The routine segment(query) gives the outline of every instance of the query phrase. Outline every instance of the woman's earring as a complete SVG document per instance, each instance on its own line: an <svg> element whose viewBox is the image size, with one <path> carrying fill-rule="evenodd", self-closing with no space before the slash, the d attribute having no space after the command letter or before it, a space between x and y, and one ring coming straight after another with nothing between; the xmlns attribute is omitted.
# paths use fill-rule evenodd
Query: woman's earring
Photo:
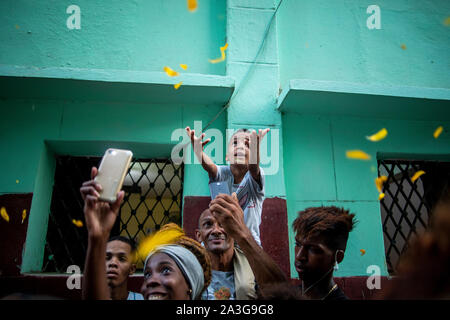
<svg viewBox="0 0 450 320"><path fill-rule="evenodd" d="M334 271L338 271L339 267L338 268L338 264L336 260L335 263L334 268L333 266Z"/></svg>

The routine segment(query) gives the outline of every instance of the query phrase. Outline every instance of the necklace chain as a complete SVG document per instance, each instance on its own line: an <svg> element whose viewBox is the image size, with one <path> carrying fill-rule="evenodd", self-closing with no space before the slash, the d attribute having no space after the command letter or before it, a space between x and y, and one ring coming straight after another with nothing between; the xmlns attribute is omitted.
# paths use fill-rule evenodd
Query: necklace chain
<svg viewBox="0 0 450 320"><path fill-rule="evenodd" d="M331 293L332 292L337 288L337 284L335 284L331 289L321 300L323 300L328 297Z"/></svg>

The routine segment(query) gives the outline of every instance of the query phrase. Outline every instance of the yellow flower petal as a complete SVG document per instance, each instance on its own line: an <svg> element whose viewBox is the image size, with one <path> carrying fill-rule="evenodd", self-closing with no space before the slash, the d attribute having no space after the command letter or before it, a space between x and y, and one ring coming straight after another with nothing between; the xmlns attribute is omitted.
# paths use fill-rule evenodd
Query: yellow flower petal
<svg viewBox="0 0 450 320"><path fill-rule="evenodd" d="M187 0L187 6L189 11L192 12L196 11L198 7L198 5L197 0Z"/></svg>
<svg viewBox="0 0 450 320"><path fill-rule="evenodd" d="M349 150L345 152L347 153L346 154L347 158L354 159L366 160L370 160L371 159L370 155L360 150Z"/></svg>
<svg viewBox="0 0 450 320"><path fill-rule="evenodd" d="M182 82L178 82L180 83L174 84L174 87L176 90L181 86Z"/></svg>
<svg viewBox="0 0 450 320"><path fill-rule="evenodd" d="M18 180L16 180L16 184L17 184L21 181Z"/></svg>
<svg viewBox="0 0 450 320"><path fill-rule="evenodd" d="M224 61L226 58L225 49L226 51L228 47L228 43L227 43L222 47L220 47L221 54L221 58L219 58L212 60L210 58L209 62L215 64L213 63L218 63Z"/></svg>
<svg viewBox="0 0 450 320"><path fill-rule="evenodd" d="M7 213L5 208L3 207L1 207L0 212L2 218L7 222L9 222L10 219L8 214Z"/></svg>
<svg viewBox="0 0 450 320"><path fill-rule="evenodd" d="M434 131L433 135L436 140L439 137L443 130L443 128L444 127L440 126Z"/></svg>
<svg viewBox="0 0 450 320"><path fill-rule="evenodd" d="M387 180L387 176L380 176L375 179L375 184L379 192L383 191L382 190L383 185Z"/></svg>
<svg viewBox="0 0 450 320"><path fill-rule="evenodd" d="M405 44L402 44L401 47L403 50L406 50L407 48Z"/></svg>
<svg viewBox="0 0 450 320"><path fill-rule="evenodd" d="M168 76L172 77L177 76L180 74L169 67L167 65L166 67L165 65L164 70Z"/></svg>
<svg viewBox="0 0 450 320"><path fill-rule="evenodd" d="M446 26L450 26L450 16L448 17L444 20L444 25Z"/></svg>
<svg viewBox="0 0 450 320"><path fill-rule="evenodd" d="M380 193L379 196L378 200L382 200L385 196L385 194L384 193Z"/></svg>
<svg viewBox="0 0 450 320"><path fill-rule="evenodd" d="M187 70L188 66L185 64L180 64L180 67L185 70Z"/></svg>
<svg viewBox="0 0 450 320"><path fill-rule="evenodd" d="M80 228L81 227L83 226L83 222L81 220L77 220L73 219L72 222L75 226Z"/></svg>
<svg viewBox="0 0 450 320"><path fill-rule="evenodd" d="M420 170L416 172L411 179L412 182L414 183L421 175L425 174L425 171L421 170Z"/></svg>
<svg viewBox="0 0 450 320"><path fill-rule="evenodd" d="M23 223L26 218L27 212L25 208L22 213L22 225Z"/></svg>
<svg viewBox="0 0 450 320"><path fill-rule="evenodd" d="M381 140L385 138L389 132L384 128L378 132L370 136L365 137L368 139L368 140L376 142Z"/></svg>
<svg viewBox="0 0 450 320"><path fill-rule="evenodd" d="M361 255L364 255L366 252L364 249L360 249Z"/></svg>

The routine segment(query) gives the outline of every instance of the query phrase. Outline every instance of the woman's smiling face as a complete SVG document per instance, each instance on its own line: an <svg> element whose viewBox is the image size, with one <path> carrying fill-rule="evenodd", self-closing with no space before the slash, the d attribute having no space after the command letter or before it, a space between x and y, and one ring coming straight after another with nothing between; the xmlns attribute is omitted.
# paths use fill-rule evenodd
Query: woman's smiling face
<svg viewBox="0 0 450 320"><path fill-rule="evenodd" d="M189 286L181 271L173 259L164 253L156 253L151 256L146 265L144 271L144 282L142 286L141 291L146 300L190 300Z"/></svg>

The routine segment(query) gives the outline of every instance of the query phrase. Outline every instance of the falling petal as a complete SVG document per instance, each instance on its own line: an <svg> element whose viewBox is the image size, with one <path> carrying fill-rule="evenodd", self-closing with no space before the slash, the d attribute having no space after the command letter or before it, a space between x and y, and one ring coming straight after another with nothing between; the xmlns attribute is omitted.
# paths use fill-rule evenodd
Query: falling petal
<svg viewBox="0 0 450 320"><path fill-rule="evenodd" d="M354 159L366 160L370 160L372 158L368 154L360 150L348 150L350 151L346 151L346 154L347 158Z"/></svg>
<svg viewBox="0 0 450 320"><path fill-rule="evenodd" d="M380 193L379 196L378 200L382 200L385 196L385 194L384 193Z"/></svg>
<svg viewBox="0 0 450 320"><path fill-rule="evenodd" d="M181 86L182 82L178 82L180 83L174 84L174 87L176 90Z"/></svg>
<svg viewBox="0 0 450 320"><path fill-rule="evenodd" d="M362 256L367 252L363 249L360 249L361 255Z"/></svg>
<svg viewBox="0 0 450 320"><path fill-rule="evenodd" d="M3 207L1 207L0 212L2 218L7 222L9 222L10 219L8 214L7 213L6 209Z"/></svg>
<svg viewBox="0 0 450 320"><path fill-rule="evenodd" d="M81 220L77 220L73 219L72 222L75 226L79 228L83 226L83 222Z"/></svg>
<svg viewBox="0 0 450 320"><path fill-rule="evenodd" d="M375 184L379 192L383 191L382 190L383 185L387 180L387 176L380 176L375 179Z"/></svg>
<svg viewBox="0 0 450 320"><path fill-rule="evenodd" d="M401 47L403 50L406 50L407 48L405 44L402 44Z"/></svg>
<svg viewBox="0 0 450 320"><path fill-rule="evenodd" d="M22 213L22 225L23 223L26 218L27 212L25 208Z"/></svg>
<svg viewBox="0 0 450 320"><path fill-rule="evenodd" d="M414 183L421 175L425 174L425 171L421 170L420 170L416 172L411 179L412 182Z"/></svg>
<svg viewBox="0 0 450 320"><path fill-rule="evenodd" d="M212 60L210 58L209 62L215 64L213 63L218 63L224 61L226 58L225 49L226 51L228 47L228 43L227 43L222 47L220 47L221 54L221 58L219 58Z"/></svg>
<svg viewBox="0 0 450 320"><path fill-rule="evenodd" d="M450 16L448 17L444 20L444 25L446 26L450 26Z"/></svg>
<svg viewBox="0 0 450 320"><path fill-rule="evenodd" d="M187 0L187 6L189 11L192 12L196 11L198 7L197 0Z"/></svg>
<svg viewBox="0 0 450 320"><path fill-rule="evenodd" d="M433 135L436 140L439 137L443 130L443 128L444 127L440 126L434 131Z"/></svg>
<svg viewBox="0 0 450 320"><path fill-rule="evenodd" d="M180 64L180 67L185 70L187 70L188 66L185 64Z"/></svg>
<svg viewBox="0 0 450 320"><path fill-rule="evenodd" d="M16 180L16 184L20 183L19 182L19 180Z"/></svg>
<svg viewBox="0 0 450 320"><path fill-rule="evenodd" d="M15 27L16 29L20 29L20 26L16 24Z"/></svg>
<svg viewBox="0 0 450 320"><path fill-rule="evenodd" d="M180 74L169 67L167 65L166 67L165 65L164 70L168 76L172 77L177 76Z"/></svg>
<svg viewBox="0 0 450 320"><path fill-rule="evenodd" d="M387 136L388 132L384 127L383 129L373 135L365 137L368 139L368 140L376 142L381 140L385 138Z"/></svg>

